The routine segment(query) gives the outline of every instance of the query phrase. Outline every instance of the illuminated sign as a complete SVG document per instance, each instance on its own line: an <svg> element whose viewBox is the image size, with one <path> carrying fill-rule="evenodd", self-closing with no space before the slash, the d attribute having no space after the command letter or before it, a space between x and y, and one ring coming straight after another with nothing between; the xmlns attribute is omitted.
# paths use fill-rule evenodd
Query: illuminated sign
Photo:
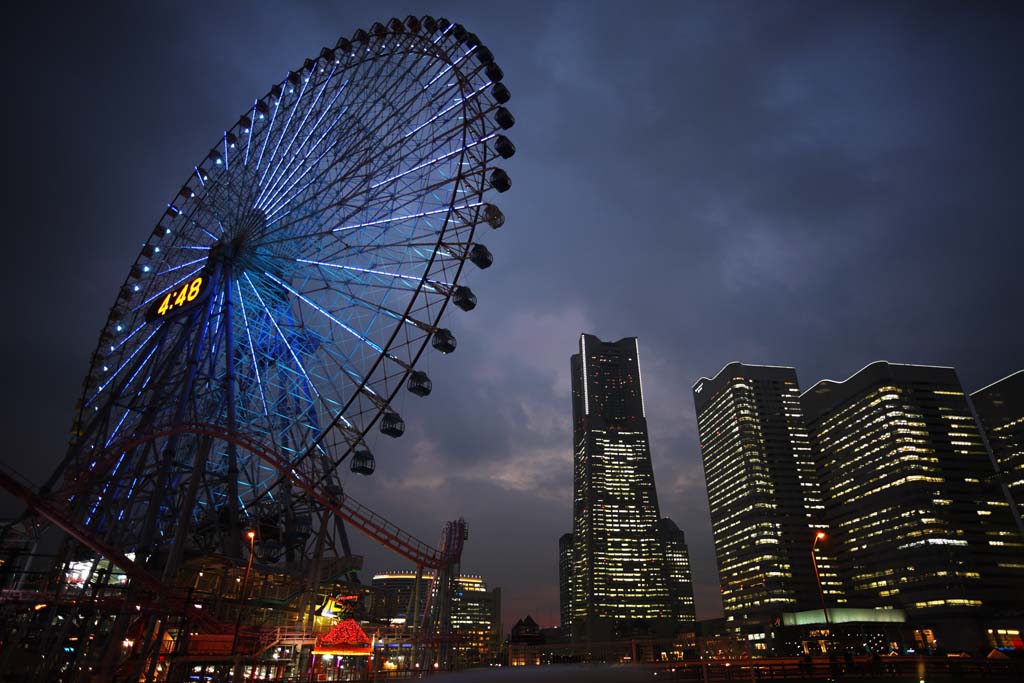
<svg viewBox="0 0 1024 683"><path fill-rule="evenodd" d="M347 618L354 612L360 596L354 595L340 595L338 596L326 596L323 603L317 607L317 611L321 616L329 618Z"/></svg>
<svg viewBox="0 0 1024 683"><path fill-rule="evenodd" d="M203 300L208 292L208 278L203 275L198 275L191 280L156 300L147 311L146 318L150 322L167 317L192 307L195 303Z"/></svg>
<svg viewBox="0 0 1024 683"><path fill-rule="evenodd" d="M782 613L782 621L784 626L792 626L813 625L829 623L833 624L850 623L906 623L906 613L900 609L879 610L867 608L829 608L827 621L823 611L819 609L793 613Z"/></svg>

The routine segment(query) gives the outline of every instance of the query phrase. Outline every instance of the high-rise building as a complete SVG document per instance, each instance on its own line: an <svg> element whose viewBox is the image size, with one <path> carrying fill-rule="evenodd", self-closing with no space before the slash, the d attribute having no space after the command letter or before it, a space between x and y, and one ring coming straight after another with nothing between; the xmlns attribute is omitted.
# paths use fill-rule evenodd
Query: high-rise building
<svg viewBox="0 0 1024 683"><path fill-rule="evenodd" d="M580 336L580 352L571 358L574 437L573 640L600 641L644 629L671 628L672 611L663 568L664 554L659 541L657 527L660 517L650 453L637 340L629 337L616 342L603 342L595 336L586 334Z"/></svg>
<svg viewBox="0 0 1024 683"><path fill-rule="evenodd" d="M842 382L823 380L803 394L802 401L816 451L827 512L851 606L905 609L920 645L972 649L986 644L984 627L1019 612L1024 580L1021 539L1014 527L1007 502L993 480L993 468L960 383L953 368L891 364L877 361Z"/></svg>
<svg viewBox="0 0 1024 683"><path fill-rule="evenodd" d="M695 619L694 596L688 549L685 539L685 534L670 518L662 518L659 522L659 534L665 557L664 567L672 612L674 621L678 624L693 624Z"/></svg>
<svg viewBox="0 0 1024 683"><path fill-rule="evenodd" d="M573 560L573 536L570 532L559 537L559 588L560 610L560 625L567 633L571 630L572 616Z"/></svg>
<svg viewBox="0 0 1024 683"><path fill-rule="evenodd" d="M764 629L783 612L821 607L811 556L814 534L823 528L823 506L810 441L804 421L796 373L794 368L748 365L736 362L726 365L715 377L698 379L693 390L714 541L727 627L754 639L755 648L764 649ZM842 591L826 544L816 548L823 589L834 605L842 601Z"/></svg>
<svg viewBox="0 0 1024 683"><path fill-rule="evenodd" d="M373 575L370 585L378 590L374 592L371 611L375 618L401 624L419 622L422 618L432 586L432 574L426 572L420 577L418 591L416 584L416 573L408 571L389 571Z"/></svg>
<svg viewBox="0 0 1024 683"><path fill-rule="evenodd" d="M501 588L488 589L483 578L472 575L461 575L454 578L451 599L450 628L459 635L455 654L465 666L497 661L500 648L501 625ZM376 589L371 610L374 618L394 624L413 624L414 613L417 620L421 619L432 589L432 573L423 573L416 589L416 573L411 571L391 571L375 575L370 583Z"/></svg>
<svg viewBox="0 0 1024 683"><path fill-rule="evenodd" d="M482 577L462 575L455 579L452 601L451 625L453 630L459 637L455 652L464 665L474 665L497 661L500 647L501 613L501 588L495 588L489 591Z"/></svg>
<svg viewBox="0 0 1024 683"><path fill-rule="evenodd" d="M1018 526L1024 514L1024 370L1020 370L971 394L972 401L982 424L1000 472L1000 477L1015 510Z"/></svg>

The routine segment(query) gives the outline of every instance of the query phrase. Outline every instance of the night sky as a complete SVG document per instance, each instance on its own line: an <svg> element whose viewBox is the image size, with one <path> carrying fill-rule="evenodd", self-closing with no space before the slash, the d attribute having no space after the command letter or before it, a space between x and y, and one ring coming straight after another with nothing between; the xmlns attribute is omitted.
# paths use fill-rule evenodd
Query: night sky
<svg viewBox="0 0 1024 683"><path fill-rule="evenodd" d="M610 340L639 336L655 474L662 512L686 531L693 561L698 617L721 613L690 386L732 361L796 366L804 389L823 378L843 379L875 360L955 366L969 392L1024 366L1021 266L1024 195L1024 13L1019 3L477 2L465 3L87 3L49 4L6 19L7 104L5 207L4 461L39 484L62 457L75 401L100 329L138 249L191 168L252 101L322 47L382 19L429 13L463 23L493 50L513 97L515 158L505 163L514 188L494 200L508 216L505 228L480 234L496 258L491 270L465 272L481 303L471 314L451 308L446 321L460 342L452 356L423 355L435 392L424 401L403 393L397 406L409 425L402 440L377 443L377 474L351 483L352 494L420 538L435 544L444 520L465 516L471 529L462 569L503 588L505 625L530 612L544 626L558 622L557 538L571 529L571 419L569 361L582 331ZM352 538L369 572L405 565L358 534ZM16 509L7 494L0 494L4 515Z"/></svg>

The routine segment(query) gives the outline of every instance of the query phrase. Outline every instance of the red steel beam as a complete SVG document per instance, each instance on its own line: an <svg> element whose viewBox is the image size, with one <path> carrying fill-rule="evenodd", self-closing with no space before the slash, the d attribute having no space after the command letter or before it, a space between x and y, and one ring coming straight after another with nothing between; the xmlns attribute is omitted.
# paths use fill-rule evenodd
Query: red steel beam
<svg viewBox="0 0 1024 683"><path fill-rule="evenodd" d="M158 427L145 435L107 448L105 456L87 473L90 479L103 474L111 467L120 453L152 440L185 433L209 436L229 442L250 452L274 467L297 486L333 513L342 518L367 536L417 565L433 569L439 569L459 560L462 543L447 544L442 552L416 538L346 494L339 497L326 491L318 484L308 482L295 471L290 463L254 439L242 434L233 434L216 425L205 423L180 423ZM74 495L83 482L79 481L70 482L69 486L58 491L54 495Z"/></svg>

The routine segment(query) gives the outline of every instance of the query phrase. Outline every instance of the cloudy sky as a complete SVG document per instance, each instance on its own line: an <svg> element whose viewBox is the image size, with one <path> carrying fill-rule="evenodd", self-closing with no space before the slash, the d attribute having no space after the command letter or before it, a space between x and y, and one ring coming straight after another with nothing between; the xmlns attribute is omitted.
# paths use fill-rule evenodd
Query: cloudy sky
<svg viewBox="0 0 1024 683"><path fill-rule="evenodd" d="M509 134L520 152L506 164L514 188L498 200L508 219L504 229L483 236L496 259L491 270L467 272L481 305L469 314L453 309L447 322L460 340L456 354L423 356L436 388L429 400L401 399L408 430L404 439L379 447L376 476L360 482L357 497L422 539L435 542L444 520L465 516L471 530L462 568L503 589L506 624L529 612L544 625L557 622L557 537L571 528L571 450L569 360L584 330L608 340L639 336L660 507L686 531L693 559L698 617L721 612L690 386L732 360L796 366L804 388L823 378L845 378L873 360L953 365L970 391L1024 366L1021 267L1024 176L1022 11L1017 3L580 2L365 3L80 3L45 6L8 18L4 207L6 319L3 363L5 461L38 484L61 458L76 396L99 330L141 243L190 168L253 99L336 38L392 16L432 14L462 22L491 48L506 75L517 123ZM402 566L400 560L361 537L354 540L370 571Z"/></svg>

